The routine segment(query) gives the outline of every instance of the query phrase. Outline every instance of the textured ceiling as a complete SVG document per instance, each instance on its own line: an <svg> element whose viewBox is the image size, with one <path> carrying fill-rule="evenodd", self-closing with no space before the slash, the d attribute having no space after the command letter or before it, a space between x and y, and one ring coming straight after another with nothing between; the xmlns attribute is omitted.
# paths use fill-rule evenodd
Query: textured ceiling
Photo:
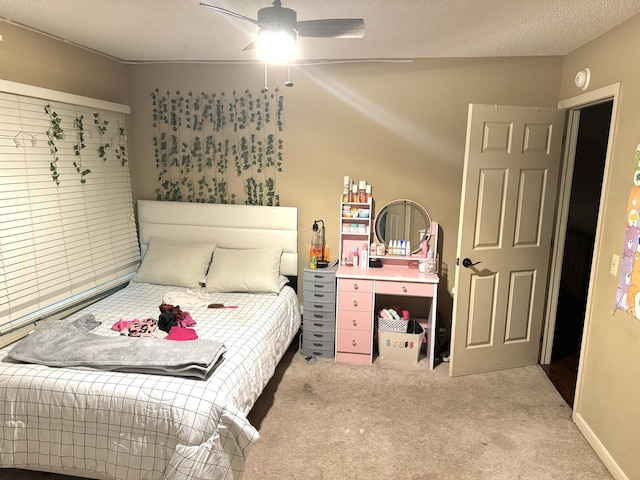
<svg viewBox="0 0 640 480"><path fill-rule="evenodd" d="M310 0L283 0L283 6L297 10L298 21L325 18L364 18L366 26L365 38L359 39L333 39L299 38L300 61L458 57L565 55L640 12L640 0ZM202 1L254 18L258 9L270 5L271 0L0 0L0 16L3 20L34 29L126 62L199 61L205 62L256 61L255 51L241 51L255 36L258 27L249 22L213 11L198 4ZM5 36L5 44L11 41Z"/></svg>

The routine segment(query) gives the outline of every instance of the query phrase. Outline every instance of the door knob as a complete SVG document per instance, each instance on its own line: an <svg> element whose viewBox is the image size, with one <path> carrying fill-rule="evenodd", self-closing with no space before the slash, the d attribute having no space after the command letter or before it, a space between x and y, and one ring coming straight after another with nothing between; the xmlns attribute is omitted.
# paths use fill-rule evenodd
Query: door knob
<svg viewBox="0 0 640 480"><path fill-rule="evenodd" d="M482 262L479 261L474 263L468 258L464 258L462 262L463 267L468 268L469 268L478 264Z"/></svg>

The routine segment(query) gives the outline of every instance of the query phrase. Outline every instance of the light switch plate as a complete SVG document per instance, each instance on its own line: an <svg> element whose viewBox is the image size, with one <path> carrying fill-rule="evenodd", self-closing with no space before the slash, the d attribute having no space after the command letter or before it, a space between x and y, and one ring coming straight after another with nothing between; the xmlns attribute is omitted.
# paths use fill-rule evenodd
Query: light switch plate
<svg viewBox="0 0 640 480"><path fill-rule="evenodd" d="M613 254L610 268L610 272L613 276L617 276L619 263L620 258L619 255Z"/></svg>

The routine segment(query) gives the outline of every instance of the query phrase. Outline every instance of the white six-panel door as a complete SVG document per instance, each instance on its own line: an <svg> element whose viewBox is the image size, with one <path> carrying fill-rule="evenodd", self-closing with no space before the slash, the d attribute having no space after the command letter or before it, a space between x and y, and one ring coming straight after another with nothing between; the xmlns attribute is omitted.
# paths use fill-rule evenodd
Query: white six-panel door
<svg viewBox="0 0 640 480"><path fill-rule="evenodd" d="M564 110L472 104L469 108L462 191L455 283L450 364L451 376L536 364L539 357L546 293L565 115Z"/></svg>

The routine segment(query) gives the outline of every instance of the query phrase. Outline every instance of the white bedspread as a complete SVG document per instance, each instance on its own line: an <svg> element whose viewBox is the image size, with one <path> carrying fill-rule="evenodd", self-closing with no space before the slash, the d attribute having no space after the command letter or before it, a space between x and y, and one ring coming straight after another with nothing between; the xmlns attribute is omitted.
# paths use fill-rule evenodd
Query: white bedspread
<svg viewBox="0 0 640 480"><path fill-rule="evenodd" d="M224 360L207 381L166 376L50 367L41 365L16 363L5 357L10 346L0 351L0 466L49 471L91 477L123 480L146 479L237 479L241 477L246 456L258 437L257 430L247 422L246 416L269 380L300 325L299 307L296 293L286 286L280 295L262 294L206 294L206 302L239 306L232 309L208 309L202 305L181 305L197 323L194 327L199 337L224 343L226 351ZM110 297L84 309L70 318L91 312L102 324L95 333L119 336L110 326L121 319L157 317L166 292L178 293L187 289L134 283Z"/></svg>

